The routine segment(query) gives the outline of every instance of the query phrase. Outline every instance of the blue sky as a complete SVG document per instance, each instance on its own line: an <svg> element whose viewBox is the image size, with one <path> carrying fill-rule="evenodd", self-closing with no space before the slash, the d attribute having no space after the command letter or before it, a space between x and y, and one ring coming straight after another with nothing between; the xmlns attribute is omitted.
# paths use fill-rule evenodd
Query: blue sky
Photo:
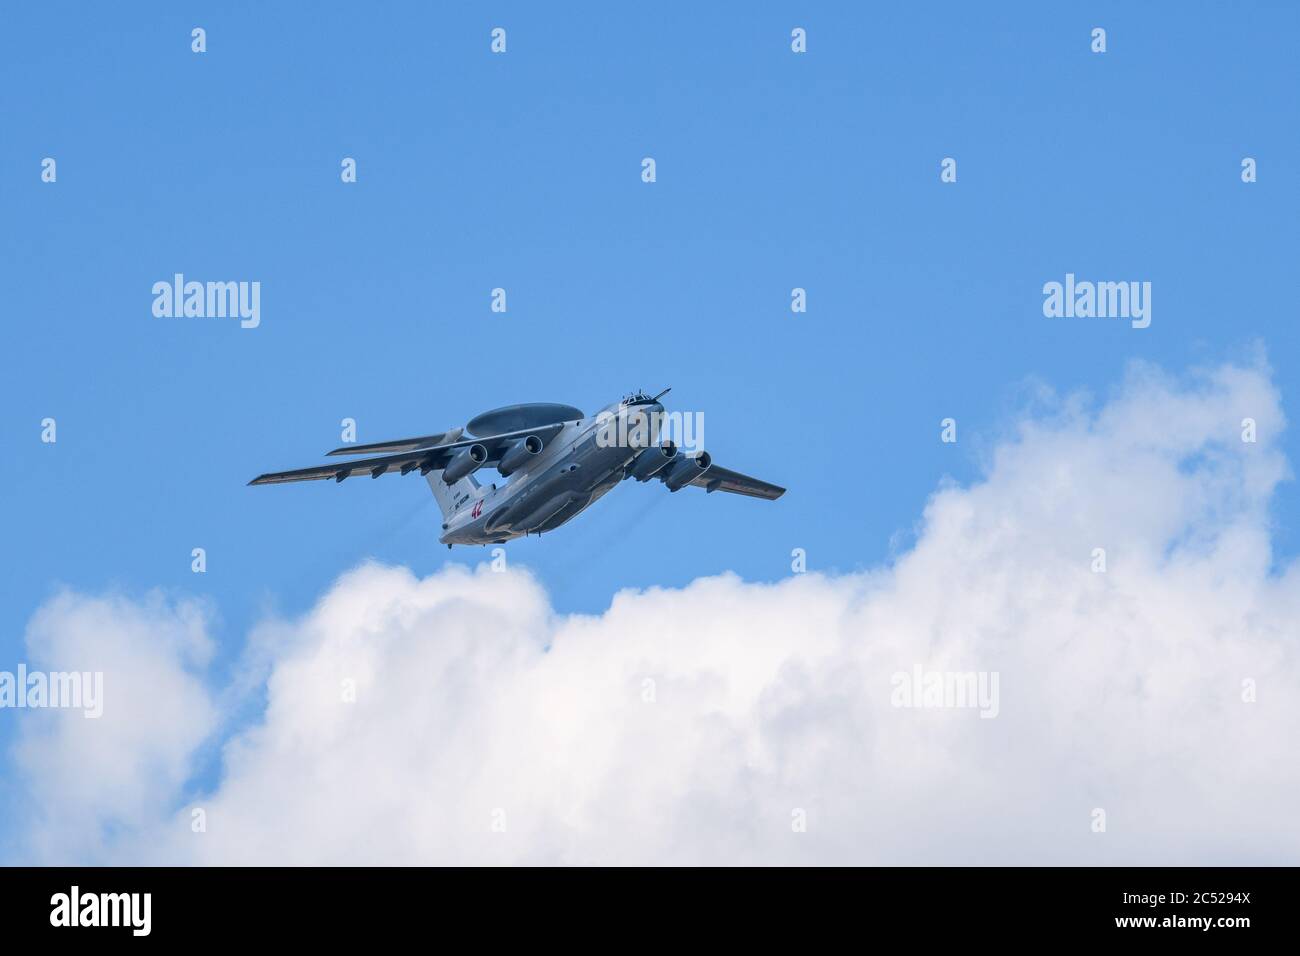
<svg viewBox="0 0 1300 956"><path fill-rule="evenodd" d="M1295 41L1300 11L1293 3L900 5L749 4L553 5L523 4L144 4L123 8L52 3L8 8L0 35L0 208L7 315L0 440L7 453L0 669L22 660L22 632L34 609L60 587L206 596L216 610L220 668L236 659L246 630L269 610L300 614L341 573L369 556L425 573L487 553L439 547L437 508L418 477L248 489L256 473L316 463L351 416L365 442L441 430L503 403L555 400L594 410L628 389L673 387L670 408L704 411L708 447L719 462L790 488L778 503L626 485L557 534L508 546L509 559L534 569L560 611L599 612L620 587L673 586L728 569L751 581L786 577L792 548L806 548L810 568L852 570L888 561L945 475L964 483L980 475L981 452L1024 405L1033 381L1104 396L1133 358L1179 370L1266 349L1289 410L1300 353L1294 305L1300 139ZM1116 320L1044 318L1041 286L1065 276L1153 283L1153 324L1142 331ZM192 279L261 281L262 325L153 317L151 285L178 272ZM1287 483L1276 504L1276 544L1285 556L1300 550L1300 495ZM940 444L939 420L957 418L960 442ZM509 313L489 312L490 289L507 289ZM957 158L958 183L939 182L941 158ZM508 53L490 54L489 31L507 29ZM357 159L358 183L340 183L342 157ZM794 286L808 289L808 313L790 313ZM1107 29L1107 53L1089 52L1092 27ZM208 573L191 573L191 548L207 549ZM1242 184L1240 161L1255 157L1260 181ZM794 26L808 30L808 53L790 52ZM57 444L39 441L44 417L58 420ZM190 52L192 27L206 28L208 52ZM40 182L42 158L57 159L57 183ZM640 181L644 156L657 160L657 183ZM1282 450L1300 460L1294 433Z"/></svg>

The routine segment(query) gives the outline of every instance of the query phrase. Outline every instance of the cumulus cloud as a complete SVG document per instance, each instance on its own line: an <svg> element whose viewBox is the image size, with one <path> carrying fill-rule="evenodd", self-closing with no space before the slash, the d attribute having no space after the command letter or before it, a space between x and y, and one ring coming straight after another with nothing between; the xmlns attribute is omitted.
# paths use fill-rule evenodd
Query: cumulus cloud
<svg viewBox="0 0 1300 956"><path fill-rule="evenodd" d="M265 715L223 742L221 780L211 792L186 792L186 767L215 724L221 696L194 677L210 645L194 608L64 596L40 609L28 643L79 663L95 648L148 707L110 699L100 722L53 712L27 720L18 769L43 810L29 819L31 857L43 862L348 863L1295 863L1300 839L1289 819L1300 796L1297 636L1300 571L1271 554L1268 506L1288 467L1277 445L1284 415L1265 367L1228 365L1178 379L1140 365L1102 406L1069 397L1028 418L990 453L984 478L970 487L943 487L928 502L913 546L887 566L839 576L805 573L771 585L721 575L675 589L619 592L601 616L558 615L527 571L448 568L421 580L405 569L367 564L343 576L303 619L276 623L253 641L265 658ZM899 676L921 672L998 674L996 716L965 707L900 707ZM1255 420L1258 441L1242 442L1242 419ZM206 831L192 831L193 807L205 810Z"/></svg>
<svg viewBox="0 0 1300 956"><path fill-rule="evenodd" d="M22 734L11 760L26 786L23 830L36 859L80 861L87 852L100 853L115 846L118 834L127 835L149 827L174 810L176 794L190 774L195 751L215 729L217 715L201 676L214 648L206 630L206 608L195 602L167 603L159 593L137 602L118 597L88 597L65 591L45 603L33 617L26 634L27 660L32 670L104 674L97 719L86 719L82 710L22 710Z"/></svg>

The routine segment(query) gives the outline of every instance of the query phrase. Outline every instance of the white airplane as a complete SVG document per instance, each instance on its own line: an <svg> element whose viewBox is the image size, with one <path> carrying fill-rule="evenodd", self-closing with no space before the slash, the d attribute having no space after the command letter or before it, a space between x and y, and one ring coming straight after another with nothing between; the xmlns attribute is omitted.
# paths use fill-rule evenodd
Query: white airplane
<svg viewBox="0 0 1300 956"><path fill-rule="evenodd" d="M780 497L786 489L715 465L707 452L686 456L670 441L659 443L665 390L652 397L638 391L586 418L578 408L562 404L532 403L507 406L481 414L462 427L434 435L334 449L329 456L373 456L297 470L264 474L249 482L253 485L326 479L340 482L353 475L369 474L373 479L394 470L403 475L417 469L425 476L443 515L441 544L486 545L555 529L572 519L627 477L642 482L658 478L673 493L688 485L772 500ZM508 481L501 486L480 484L474 473L491 464Z"/></svg>

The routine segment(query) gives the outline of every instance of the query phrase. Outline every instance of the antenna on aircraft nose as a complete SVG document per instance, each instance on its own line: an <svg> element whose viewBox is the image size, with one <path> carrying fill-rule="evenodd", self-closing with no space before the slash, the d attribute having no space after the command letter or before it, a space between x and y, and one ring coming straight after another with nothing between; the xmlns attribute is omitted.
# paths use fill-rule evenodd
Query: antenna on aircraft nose
<svg viewBox="0 0 1300 956"><path fill-rule="evenodd" d="M652 401L657 401L665 395L671 390L671 385L653 397Z"/></svg>

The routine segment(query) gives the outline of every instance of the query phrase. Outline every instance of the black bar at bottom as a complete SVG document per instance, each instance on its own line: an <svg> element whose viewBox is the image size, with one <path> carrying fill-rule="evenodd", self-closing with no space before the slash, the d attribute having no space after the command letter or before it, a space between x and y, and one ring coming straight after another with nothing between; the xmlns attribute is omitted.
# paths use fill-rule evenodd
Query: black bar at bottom
<svg viewBox="0 0 1300 956"><path fill-rule="evenodd" d="M1218 944L1294 938L1296 870L1288 868L1028 868L762 869L120 868L0 868L0 916L7 940L75 938L82 944L149 938L174 943L288 939L330 945L405 936L448 947L467 933L481 944L514 940L533 946L585 940L614 946L634 940L700 944L706 937L729 943L809 940L845 931L862 945L901 934L918 945L955 941L1132 939L1139 943L1204 939Z"/></svg>

